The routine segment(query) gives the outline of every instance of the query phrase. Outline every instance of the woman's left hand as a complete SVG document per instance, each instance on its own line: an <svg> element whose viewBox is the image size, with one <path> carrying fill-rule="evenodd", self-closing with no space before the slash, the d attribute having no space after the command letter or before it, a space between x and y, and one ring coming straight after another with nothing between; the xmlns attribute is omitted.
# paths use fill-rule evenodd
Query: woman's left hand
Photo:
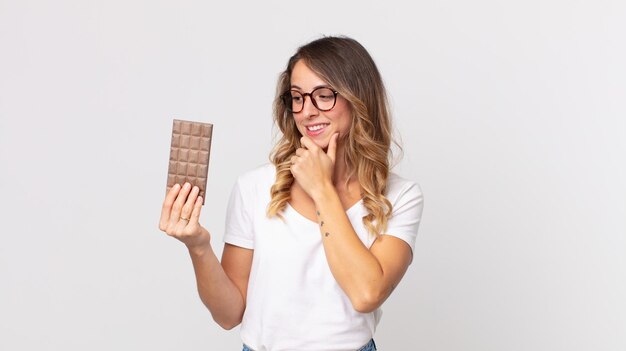
<svg viewBox="0 0 626 351"><path fill-rule="evenodd" d="M292 165L290 169L295 179L302 188L309 196L314 197L314 194L328 184L332 185L338 133L335 133L331 138L326 152L308 137L304 135L301 139L301 144L303 147L296 149L296 155L292 156L291 161Z"/></svg>

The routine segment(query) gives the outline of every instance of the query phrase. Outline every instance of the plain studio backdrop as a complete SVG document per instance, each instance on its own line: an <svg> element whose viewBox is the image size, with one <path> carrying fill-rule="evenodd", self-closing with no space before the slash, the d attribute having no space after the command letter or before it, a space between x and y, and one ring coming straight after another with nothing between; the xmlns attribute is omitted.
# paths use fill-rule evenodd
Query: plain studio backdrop
<svg viewBox="0 0 626 351"><path fill-rule="evenodd" d="M328 1L300 2L112 1L0 1L0 350L241 350L239 327L227 332L215 324L197 296L192 266L184 245L156 228L165 191L172 118L181 118L215 123L206 203L200 221L210 230L215 251L220 258L227 198L238 175L267 161L274 138L271 109L277 77L299 45L324 35L348 35L360 41L371 52L387 84L397 134L401 136L405 154L394 171L421 184L426 200L414 261L401 284L383 306L384 313L375 338L381 350L626 350L626 4L622 1L446 1L428 2Z"/></svg>

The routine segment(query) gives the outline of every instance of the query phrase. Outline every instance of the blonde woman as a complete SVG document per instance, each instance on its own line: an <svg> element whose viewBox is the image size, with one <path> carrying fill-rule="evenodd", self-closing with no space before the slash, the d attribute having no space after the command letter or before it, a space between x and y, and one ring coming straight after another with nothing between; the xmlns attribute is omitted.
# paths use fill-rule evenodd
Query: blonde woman
<svg viewBox="0 0 626 351"><path fill-rule="evenodd" d="M380 307L400 282L410 264L423 206L423 198L419 185L390 172L392 133L385 89L376 65L364 47L354 40L346 37L323 37L299 48L279 78L274 108L274 119L282 134L271 155L271 163L240 176L233 189L228 206L222 261L218 260L211 247L211 235L199 222L202 200L198 195L198 189L187 184L176 186L166 195L160 221L161 230L185 243L192 258L200 297L220 327L230 329L240 324L244 351L355 350L365 351L376 350L373 336L381 315Z"/></svg>

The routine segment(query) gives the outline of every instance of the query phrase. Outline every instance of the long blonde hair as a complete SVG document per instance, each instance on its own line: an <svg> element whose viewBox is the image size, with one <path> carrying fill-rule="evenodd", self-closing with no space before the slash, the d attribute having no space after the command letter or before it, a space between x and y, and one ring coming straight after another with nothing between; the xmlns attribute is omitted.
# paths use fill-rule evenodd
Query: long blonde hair
<svg viewBox="0 0 626 351"><path fill-rule="evenodd" d="M369 213L362 219L369 232L375 235L383 234L387 227L387 222L392 212L392 205L385 196L392 154L391 145L392 140L391 123L386 93L380 74L372 58L363 46L353 39L345 37L323 37L300 47L294 55L290 58L286 69L279 77L273 108L274 112L274 121L282 134L270 155L270 159L276 168L276 179L271 189L271 199L267 211L267 217L281 216L291 196L290 190L294 180L290 167L290 158L300 146L301 135L296 126L292 113L288 112L280 96L291 87L291 74L296 63L301 60L314 72L334 88L351 106L352 115L350 132L345 138L345 162L349 171L348 179L355 175L360 185L363 204Z"/></svg>

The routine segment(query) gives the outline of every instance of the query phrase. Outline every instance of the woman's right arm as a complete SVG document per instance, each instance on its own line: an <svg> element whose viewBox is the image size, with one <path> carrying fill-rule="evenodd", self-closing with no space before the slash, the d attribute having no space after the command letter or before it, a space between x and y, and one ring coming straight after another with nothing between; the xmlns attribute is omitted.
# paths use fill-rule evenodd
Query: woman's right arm
<svg viewBox="0 0 626 351"><path fill-rule="evenodd" d="M163 205L159 227L163 231L183 242L187 247L193 263L199 295L202 301L212 314L214 320L225 329L231 329L240 323L245 309L248 279L251 267L253 250L225 244L221 264L217 258L210 244L210 233L198 223L202 205L202 198L198 196L199 191L197 187L192 188L187 182L182 188L178 185L174 186L167 195Z"/></svg>

